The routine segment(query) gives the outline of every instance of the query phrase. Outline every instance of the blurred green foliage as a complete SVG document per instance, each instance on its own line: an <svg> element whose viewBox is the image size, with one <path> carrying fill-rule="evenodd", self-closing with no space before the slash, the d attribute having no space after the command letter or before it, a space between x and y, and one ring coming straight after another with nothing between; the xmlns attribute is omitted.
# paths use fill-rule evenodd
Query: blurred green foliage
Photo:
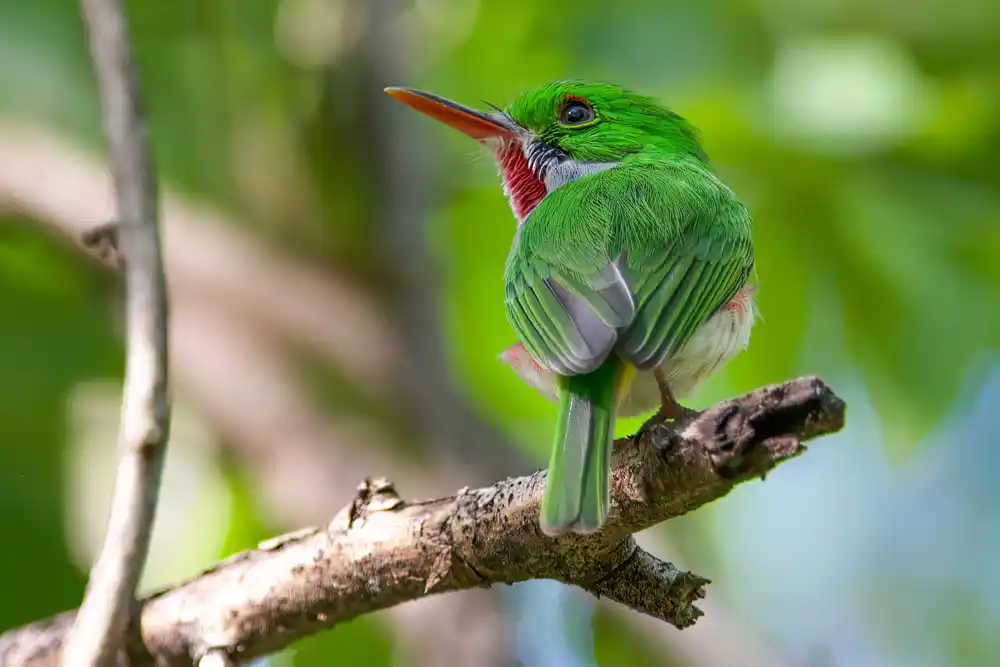
<svg viewBox="0 0 1000 667"><path fill-rule="evenodd" d="M66 440L64 401L73 384L85 378L119 375L122 359L98 287L106 279L81 265L71 249L55 246L25 220L8 218L0 226L0 384L0 418L3 458L0 467L0 529L5 535L17 536L18 547L7 550L2 562L4 599L17 604L0 604L0 626L8 627L76 603L86 576L68 561L63 535L62 455ZM45 585L40 596L38 577L24 576L29 571L45 577Z"/></svg>
<svg viewBox="0 0 1000 667"><path fill-rule="evenodd" d="M761 312L750 349L693 399L698 405L804 372L840 376L846 366L861 373L892 455L901 456L969 397L958 390L985 377L984 354L1000 343L1000 117L1000 43L994 37L1000 6L987 0L808 3L720 0L692 3L505 0L421 0L406 4L398 25L413 41L408 81L374 81L356 62L358 2L347 0L132 0L128 2L158 166L165 183L222 208L277 250L350 271L378 285L378 237L372 205L380 186L365 179L371 132L363 101L384 85L414 84L463 101L503 103L524 87L561 76L611 80L657 95L699 127L718 171L752 209L756 222ZM85 577L64 544L66 401L74 385L89 379L120 377L122 358L112 278L27 218L0 216L0 532L17 538L0 555L0 629L76 605ZM525 389L495 356L514 339L503 318L501 273L514 225L491 164L464 137L420 120L406 127L431 137L437 166L431 231L436 261L445 278L443 323L453 372L474 405L542 462L555 408ZM0 115L41 124L97 152L103 147L97 99L78 11L70 0L0 0ZM364 619L297 646L294 664L361 664L391 664L384 628ZM226 554L272 532L238 474L233 474L234 507ZM662 664L621 635L613 620L599 619L599 664ZM951 664L979 666L989 653L973 641L956 641Z"/></svg>

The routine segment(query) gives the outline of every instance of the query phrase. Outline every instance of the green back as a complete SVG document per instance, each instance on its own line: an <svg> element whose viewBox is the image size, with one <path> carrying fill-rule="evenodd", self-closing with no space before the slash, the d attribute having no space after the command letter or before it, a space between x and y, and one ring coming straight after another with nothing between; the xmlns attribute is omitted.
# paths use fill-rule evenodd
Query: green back
<svg viewBox="0 0 1000 667"><path fill-rule="evenodd" d="M751 220L746 209L709 169L693 130L684 120L648 99L611 86L559 82L528 93L508 108L507 113L539 138L581 162L614 162L618 166L571 181L547 195L519 228L506 268L506 304L508 319L531 355L563 376L591 372L614 350L621 358L642 369L651 368L678 350L716 310L729 301L748 280L754 264ZM565 127L558 122L558 113L567 96L586 99L594 108L595 120L582 127Z"/></svg>

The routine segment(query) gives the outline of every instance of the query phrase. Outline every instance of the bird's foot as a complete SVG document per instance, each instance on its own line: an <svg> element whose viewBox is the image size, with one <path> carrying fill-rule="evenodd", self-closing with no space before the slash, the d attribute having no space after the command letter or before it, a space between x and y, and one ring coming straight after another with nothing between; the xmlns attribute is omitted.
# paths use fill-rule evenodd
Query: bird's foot
<svg viewBox="0 0 1000 667"><path fill-rule="evenodd" d="M676 424L683 424L691 422L702 413L681 405L676 399L660 368L656 368L653 372L659 388L661 396L661 406L656 416L663 422L672 422Z"/></svg>
<svg viewBox="0 0 1000 667"><path fill-rule="evenodd" d="M662 403L657 415L662 421L670 421L676 423L689 423L702 414L699 411L685 407L675 401L669 404L667 403Z"/></svg>

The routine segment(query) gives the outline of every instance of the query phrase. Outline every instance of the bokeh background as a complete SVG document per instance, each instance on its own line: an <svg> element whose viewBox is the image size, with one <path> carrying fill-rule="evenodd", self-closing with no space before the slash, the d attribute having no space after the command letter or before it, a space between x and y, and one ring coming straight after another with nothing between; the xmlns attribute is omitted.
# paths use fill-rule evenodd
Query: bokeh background
<svg viewBox="0 0 1000 667"><path fill-rule="evenodd" d="M696 407L798 374L821 374L849 402L848 427L761 482L743 485L722 501L639 536L648 549L712 579L703 620L684 633L549 581L433 598L343 625L268 659L272 665L456 666L600 667L988 667L1000 652L1000 448L1000 165L1000 4L986 0L789 1L533 0L132 0L128 3L160 175L173 312L172 353L175 423L153 551L143 590L169 583L272 534L331 518L365 475L388 475L404 497L428 497L544 465L556 409L521 385L496 355L515 340L503 317L502 267L515 226L491 161L465 138L396 104L381 92L385 85L417 85L468 103L504 103L526 87L561 76L612 81L656 95L700 127L714 164L755 214L762 313L749 350L689 401ZM102 533L111 482L123 360L120 286L111 272L78 246L79 232L108 219L112 210L95 85L76 4L68 0L0 0L0 535L0 631L77 605Z"/></svg>

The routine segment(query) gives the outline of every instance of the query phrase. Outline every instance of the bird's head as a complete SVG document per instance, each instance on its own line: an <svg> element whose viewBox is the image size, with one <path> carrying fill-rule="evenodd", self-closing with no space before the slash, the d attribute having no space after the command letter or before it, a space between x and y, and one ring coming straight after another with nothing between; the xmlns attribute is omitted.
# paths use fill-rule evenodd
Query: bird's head
<svg viewBox="0 0 1000 667"><path fill-rule="evenodd" d="M505 188L516 216L522 222L547 193L588 174L613 167L628 157L636 154L687 155L706 160L693 126L649 96L637 94L615 85L569 81L559 81L540 86L523 93L505 108L494 107L488 111L480 111L430 93L407 88L387 88L385 92L415 109L464 133L491 148L501 169Z"/></svg>

